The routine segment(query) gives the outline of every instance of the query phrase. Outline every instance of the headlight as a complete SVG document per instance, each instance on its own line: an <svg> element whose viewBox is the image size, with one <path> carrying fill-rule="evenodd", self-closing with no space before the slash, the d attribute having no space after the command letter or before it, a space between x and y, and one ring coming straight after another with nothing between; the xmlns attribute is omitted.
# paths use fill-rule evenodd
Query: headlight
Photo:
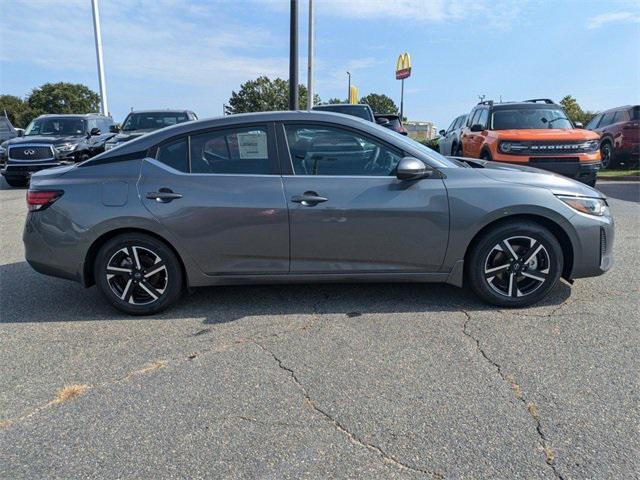
<svg viewBox="0 0 640 480"><path fill-rule="evenodd" d="M599 198L595 198L559 195L557 197L572 208L582 213L597 216L609 216L609 209L606 200Z"/></svg>
<svg viewBox="0 0 640 480"><path fill-rule="evenodd" d="M599 148L599 141L597 140L591 140L581 143L578 147L578 148L585 152L594 152L598 150Z"/></svg>
<svg viewBox="0 0 640 480"><path fill-rule="evenodd" d="M68 143L55 146L55 149L59 152L70 152L74 150L77 146L77 144Z"/></svg>

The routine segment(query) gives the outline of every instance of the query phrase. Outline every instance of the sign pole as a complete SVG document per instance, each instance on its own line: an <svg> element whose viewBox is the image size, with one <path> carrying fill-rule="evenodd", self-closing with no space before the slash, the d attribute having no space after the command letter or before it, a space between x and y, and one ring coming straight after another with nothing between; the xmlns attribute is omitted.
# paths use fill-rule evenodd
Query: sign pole
<svg viewBox="0 0 640 480"><path fill-rule="evenodd" d="M92 0L92 7L95 43L97 61L99 85L101 101L101 113L105 116L109 114L105 81L102 47L100 22L99 11L97 0Z"/></svg>
<svg viewBox="0 0 640 480"><path fill-rule="evenodd" d="M400 117L400 121L402 122L404 121L403 108L404 88L404 77L401 81L401 94Z"/></svg>
<svg viewBox="0 0 640 480"><path fill-rule="evenodd" d="M307 92L307 109L312 110L314 103L314 89L313 74L314 52L314 42L315 38L314 23L314 15L313 0L309 0L308 39L308 60L307 79L308 83Z"/></svg>
<svg viewBox="0 0 640 480"><path fill-rule="evenodd" d="M298 0L291 0L290 7L290 53L289 86L289 110L298 110L299 106L298 91L298 9Z"/></svg>

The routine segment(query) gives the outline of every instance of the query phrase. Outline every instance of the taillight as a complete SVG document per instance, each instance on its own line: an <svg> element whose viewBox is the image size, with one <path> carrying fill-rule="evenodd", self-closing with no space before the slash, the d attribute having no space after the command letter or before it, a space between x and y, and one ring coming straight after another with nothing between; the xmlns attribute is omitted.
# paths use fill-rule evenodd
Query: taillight
<svg viewBox="0 0 640 480"><path fill-rule="evenodd" d="M44 210L62 196L64 192L60 190L28 190L26 198L29 212Z"/></svg>

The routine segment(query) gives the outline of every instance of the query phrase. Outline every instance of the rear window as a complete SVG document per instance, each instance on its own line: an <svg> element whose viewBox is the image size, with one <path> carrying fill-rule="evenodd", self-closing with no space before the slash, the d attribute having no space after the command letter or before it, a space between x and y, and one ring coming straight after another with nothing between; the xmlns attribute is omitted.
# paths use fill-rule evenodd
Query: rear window
<svg viewBox="0 0 640 480"><path fill-rule="evenodd" d="M150 112L148 113L132 113L128 115L124 122L122 129L123 131L146 130L154 130L166 127L190 120L185 112Z"/></svg>
<svg viewBox="0 0 640 480"><path fill-rule="evenodd" d="M631 110L630 108L631 119L634 120L640 120L640 106L634 106Z"/></svg>
<svg viewBox="0 0 640 480"><path fill-rule="evenodd" d="M559 108L510 108L495 110L491 116L491 129L496 130L519 129L570 129L574 127L563 110Z"/></svg>

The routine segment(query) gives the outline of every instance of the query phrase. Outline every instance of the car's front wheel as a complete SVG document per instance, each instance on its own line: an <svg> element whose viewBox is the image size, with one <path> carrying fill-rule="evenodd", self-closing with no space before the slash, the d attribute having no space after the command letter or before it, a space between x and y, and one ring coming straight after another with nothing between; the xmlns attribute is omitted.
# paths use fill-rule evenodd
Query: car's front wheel
<svg viewBox="0 0 640 480"><path fill-rule="evenodd" d="M160 312L170 306L180 297L183 288L183 277L181 267L176 256L170 248L158 239L142 233L130 233L117 236L107 242L100 250L97 255L94 268L96 284L102 294L115 308L132 315L148 315Z"/></svg>
<svg viewBox="0 0 640 480"><path fill-rule="evenodd" d="M537 223L521 221L508 224L502 224L483 235L476 243L468 258L467 277L471 287L480 298L491 304L504 307L525 307L542 300L556 285L563 269L563 254L559 242L551 232Z"/></svg>

